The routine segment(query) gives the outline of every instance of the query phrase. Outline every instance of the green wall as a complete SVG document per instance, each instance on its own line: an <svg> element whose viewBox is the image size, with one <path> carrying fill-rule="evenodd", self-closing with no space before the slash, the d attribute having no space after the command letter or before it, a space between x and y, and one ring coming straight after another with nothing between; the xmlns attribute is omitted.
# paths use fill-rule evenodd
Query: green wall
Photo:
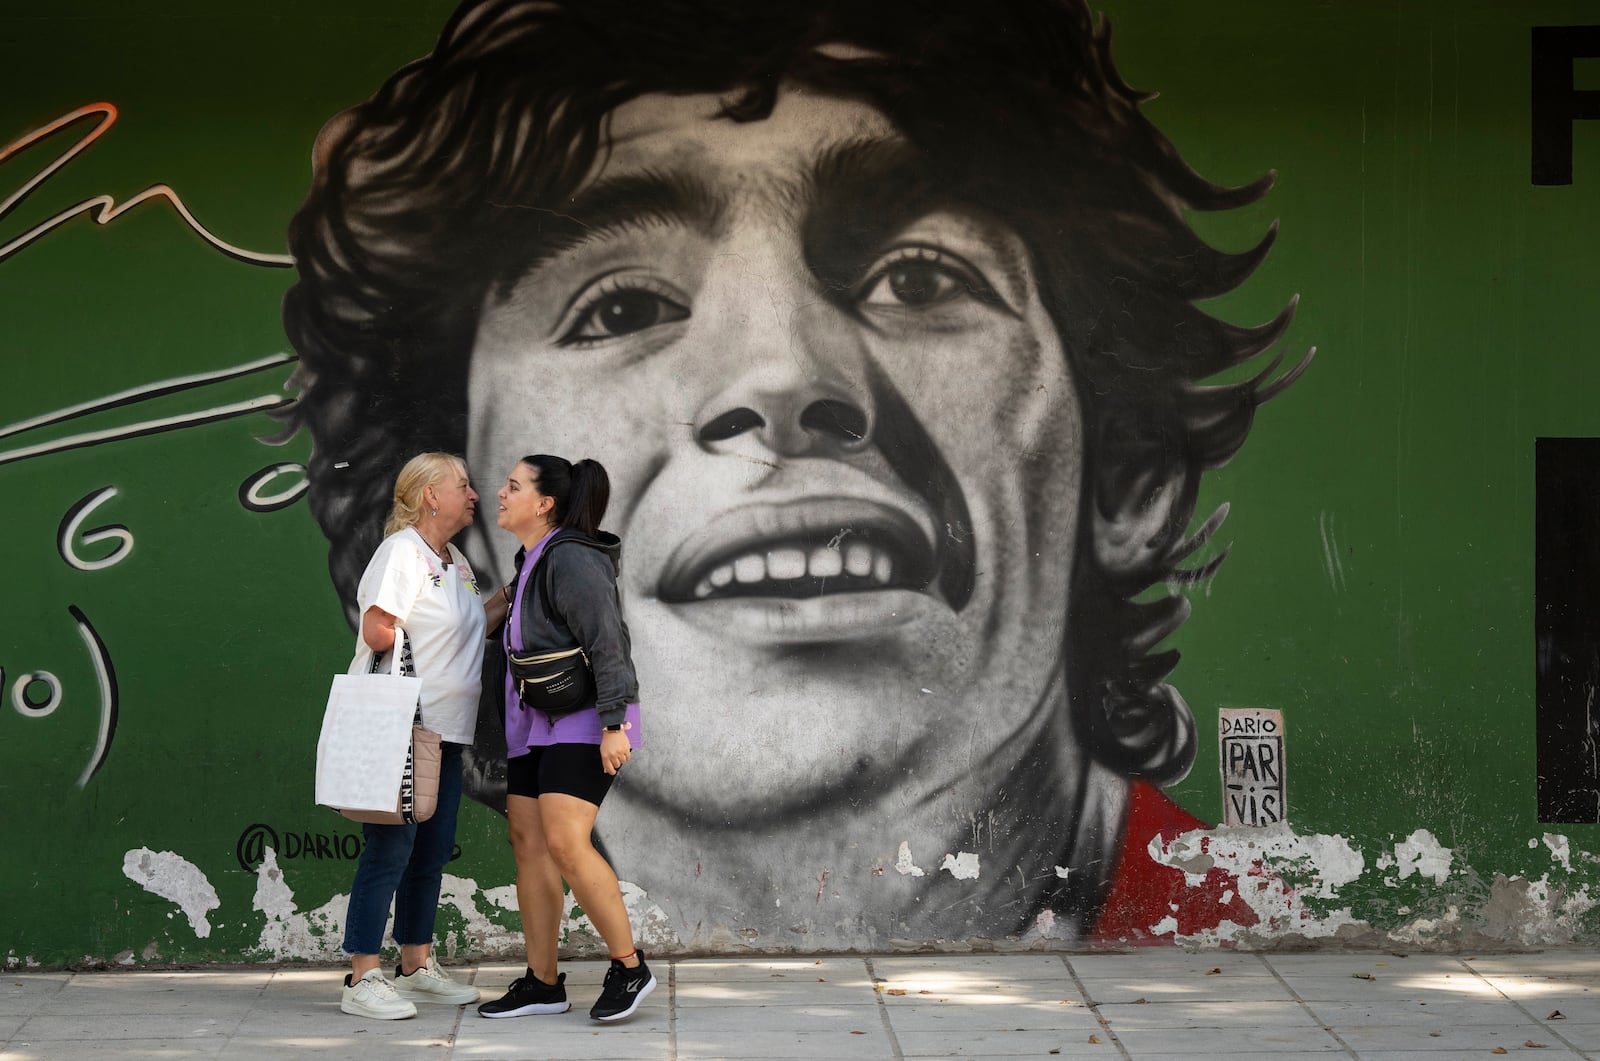
<svg viewBox="0 0 1600 1061"><path fill-rule="evenodd" d="M1281 923L1199 930L1181 942L1269 945L1301 934L1328 944L1474 946L1591 940L1600 833L1591 825L1539 821L1535 680L1535 439L1598 435L1595 307L1600 286L1600 122L1575 123L1572 185L1534 187L1530 178L1530 27L1600 23L1593 4L1355 3L1320 5L1108 3L1118 67L1132 86L1160 91L1143 112L1207 179L1240 185L1274 169L1278 183L1259 203L1190 221L1215 247L1243 251L1278 219L1278 244L1245 285L1205 307L1230 322L1259 323L1301 296L1281 353L1319 350L1304 378L1260 410L1247 446L1202 483L1197 516L1231 505L1217 540L1233 549L1218 574L1185 590L1195 614L1168 642L1183 654L1172 680L1194 712L1200 738L1194 768L1166 794L1199 819L1222 819L1216 712L1227 707L1281 710L1286 726L1288 825L1219 836L1209 859L1259 858L1290 886ZM301 499L275 512L241 506L240 485L266 466L309 459L306 434L268 445L282 426L263 412L31 456L23 448L261 398L284 399L291 364L15 432L8 426L145 386L293 354L279 316L294 270L230 261L154 200L101 227L79 216L0 261L0 480L9 574L0 602L0 793L7 809L0 872L0 952L9 964L331 957L353 862L332 856L354 828L311 801L312 760L328 676L346 666L353 641L326 569L326 540ZM119 116L100 138L0 218L0 245L94 195L122 201L161 182L218 238L263 254L286 254L284 230L307 193L312 140L331 115L366 98L400 65L429 51L451 3L166 4L157 9L77 2L0 18L0 142L16 142L80 106L108 100ZM488 894L513 880L501 817L477 803L465 808L441 932L454 952L515 950L516 913ZM72 506L108 486L117 489L82 525L126 527L133 549L104 570L75 570L58 551L57 533ZM12 194L89 131L88 122L0 159L0 197ZM93 656L73 606L105 643L119 706L104 764L81 786L103 719ZM714 924L676 937L685 948L838 946L839 936L737 935ZM281 881L264 879L243 840L259 824L274 830ZM60 706L39 716L43 684L12 692L19 677L44 670L60 678ZM1600 90L1600 57L1577 62L1579 86ZM141 884L137 851L181 857L193 872L156 858ZM305 852L304 833L332 838L321 859ZM89 560L113 551L105 542L76 547ZM889 947L891 932L854 945Z"/></svg>

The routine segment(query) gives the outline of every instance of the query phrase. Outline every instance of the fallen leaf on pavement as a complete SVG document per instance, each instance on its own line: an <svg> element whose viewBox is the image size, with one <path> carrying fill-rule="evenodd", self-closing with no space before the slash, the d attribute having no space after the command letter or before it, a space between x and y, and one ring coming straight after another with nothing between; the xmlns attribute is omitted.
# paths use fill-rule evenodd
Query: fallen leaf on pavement
<svg viewBox="0 0 1600 1061"><path fill-rule="evenodd" d="M1566 1015L1559 1010L1554 1010L1547 1016L1546 1020L1563 1020L1567 1019Z"/></svg>

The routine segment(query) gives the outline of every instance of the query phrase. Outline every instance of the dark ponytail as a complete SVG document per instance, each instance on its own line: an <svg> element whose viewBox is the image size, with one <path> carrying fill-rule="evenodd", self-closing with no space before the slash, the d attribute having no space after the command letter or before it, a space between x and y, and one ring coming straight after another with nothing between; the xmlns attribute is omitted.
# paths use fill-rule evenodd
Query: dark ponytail
<svg viewBox="0 0 1600 1061"><path fill-rule="evenodd" d="M573 463L557 456L540 454L523 457L521 462L537 470L539 494L551 497L555 502L553 516L558 528L577 530L591 535L597 532L608 506L610 486L608 474L600 463L589 458Z"/></svg>

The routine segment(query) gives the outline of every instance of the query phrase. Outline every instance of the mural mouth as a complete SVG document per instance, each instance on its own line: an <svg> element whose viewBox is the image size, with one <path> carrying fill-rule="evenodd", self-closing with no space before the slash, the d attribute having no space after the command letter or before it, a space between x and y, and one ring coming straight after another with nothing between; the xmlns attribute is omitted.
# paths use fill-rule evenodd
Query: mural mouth
<svg viewBox="0 0 1600 1061"><path fill-rule="evenodd" d="M787 503L744 506L722 515L679 547L669 560L659 585L659 597L664 603L681 604L747 599L801 600L829 596L901 590L929 593L941 564L928 519L875 501L839 498L814 498Z"/></svg>

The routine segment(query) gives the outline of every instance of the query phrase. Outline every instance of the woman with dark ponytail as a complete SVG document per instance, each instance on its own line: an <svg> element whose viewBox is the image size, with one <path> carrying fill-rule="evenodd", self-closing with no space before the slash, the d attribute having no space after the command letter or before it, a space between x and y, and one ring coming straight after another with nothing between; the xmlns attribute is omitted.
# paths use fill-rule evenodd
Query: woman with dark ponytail
<svg viewBox="0 0 1600 1061"><path fill-rule="evenodd" d="M615 871L591 842L598 810L615 777L640 742L638 688L616 583L621 541L599 528L609 501L609 476L599 462L533 454L519 461L500 490L497 523L520 539L516 578L500 592L488 622L500 626L508 660L541 657L552 661L532 669L548 673L567 665L585 696L557 707L529 692L510 663L504 681L509 830L517 867L517 891L527 954L527 970L502 997L478 1007L481 1016L498 1018L568 1011L563 975L556 972L558 935L565 908L562 879L608 945L612 959L601 996L589 1013L594 1020L613 1021L631 1016L657 983L636 947Z"/></svg>

